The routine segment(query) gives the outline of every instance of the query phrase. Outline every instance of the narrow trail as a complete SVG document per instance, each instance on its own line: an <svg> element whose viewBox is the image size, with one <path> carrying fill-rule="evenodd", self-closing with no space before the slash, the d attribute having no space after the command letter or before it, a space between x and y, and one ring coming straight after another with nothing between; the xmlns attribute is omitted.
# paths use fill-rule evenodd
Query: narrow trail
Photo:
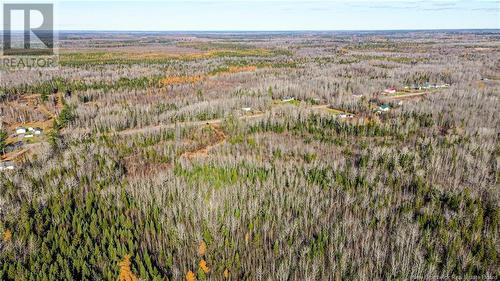
<svg viewBox="0 0 500 281"><path fill-rule="evenodd" d="M144 163L146 164L140 164L132 160L140 154L137 153L124 158L126 164L127 170L127 176L130 181L136 181L140 180L145 177L150 177L159 173L162 171L170 170L174 167L172 163L155 164ZM218 124L209 124L210 129L214 131L215 135L215 138L207 144L190 151L186 151L179 156L178 159L186 159L190 161L196 159L208 157L209 152L214 148L225 143L227 138L226 134L223 131Z"/></svg>

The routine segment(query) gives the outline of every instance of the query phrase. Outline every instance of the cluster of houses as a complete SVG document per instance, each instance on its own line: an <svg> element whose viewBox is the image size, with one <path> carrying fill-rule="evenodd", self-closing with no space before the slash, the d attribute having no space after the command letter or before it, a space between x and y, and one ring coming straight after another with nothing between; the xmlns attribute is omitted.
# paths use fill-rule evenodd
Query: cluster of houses
<svg viewBox="0 0 500 281"><path fill-rule="evenodd" d="M427 83L420 84L416 84L408 85L403 88L406 90L425 90L434 89L447 88L451 85L444 83L446 84L433 84L426 82ZM396 87L389 87L383 91L383 94L394 94L398 91Z"/></svg>
<svg viewBox="0 0 500 281"><path fill-rule="evenodd" d="M414 84L405 86L404 88L408 90L419 90L436 89L443 88L447 88L451 85L444 83L446 84L433 84L426 82L427 83L419 84Z"/></svg>
<svg viewBox="0 0 500 281"><path fill-rule="evenodd" d="M29 138L33 138L34 136L38 136L43 134L43 130L40 128L35 128L29 127L27 128L23 127L19 127L17 128L16 128L15 132L18 137Z"/></svg>

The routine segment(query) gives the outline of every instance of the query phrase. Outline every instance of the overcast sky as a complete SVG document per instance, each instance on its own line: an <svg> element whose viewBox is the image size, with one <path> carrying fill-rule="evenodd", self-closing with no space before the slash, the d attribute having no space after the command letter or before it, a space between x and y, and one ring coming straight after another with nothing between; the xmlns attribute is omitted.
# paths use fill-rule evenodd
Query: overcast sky
<svg viewBox="0 0 500 281"><path fill-rule="evenodd" d="M481 28L500 28L500 1L484 0L454 1L363 1L329 0L320 1L280 0L271 1L255 0L228 0L222 1L200 0L178 1L56 1L56 27L63 30L148 30L153 31L248 30L383 30L406 29L458 29Z"/></svg>

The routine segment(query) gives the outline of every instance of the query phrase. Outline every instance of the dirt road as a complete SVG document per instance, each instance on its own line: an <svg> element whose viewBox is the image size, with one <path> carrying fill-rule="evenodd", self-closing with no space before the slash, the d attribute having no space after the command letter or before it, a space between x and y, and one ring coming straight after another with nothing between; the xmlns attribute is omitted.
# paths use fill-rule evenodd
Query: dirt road
<svg viewBox="0 0 500 281"><path fill-rule="evenodd" d="M426 92L423 92L421 93L412 93L401 95L389 96L385 96L378 98L382 101L387 101L398 100L414 98L424 96L430 93Z"/></svg>

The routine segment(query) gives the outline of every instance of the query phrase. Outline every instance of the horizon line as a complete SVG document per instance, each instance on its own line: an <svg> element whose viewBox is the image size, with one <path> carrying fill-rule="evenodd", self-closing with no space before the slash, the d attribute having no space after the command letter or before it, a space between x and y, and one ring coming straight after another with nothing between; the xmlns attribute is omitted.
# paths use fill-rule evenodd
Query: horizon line
<svg viewBox="0 0 500 281"><path fill-rule="evenodd" d="M190 33L195 32L218 32L222 33L233 32L274 32L342 32L373 32L396 31L500 31L500 28L496 27L492 28L449 28L415 29L346 29L287 29L265 30L253 30L249 29L233 30L187 30L144 30L132 29L128 30L98 29L64 29L52 30L55 32L149 32L153 33L164 32L177 32L175 33L184 32ZM10 32L24 32L24 30L10 30ZM6 30L0 29L0 34Z"/></svg>

